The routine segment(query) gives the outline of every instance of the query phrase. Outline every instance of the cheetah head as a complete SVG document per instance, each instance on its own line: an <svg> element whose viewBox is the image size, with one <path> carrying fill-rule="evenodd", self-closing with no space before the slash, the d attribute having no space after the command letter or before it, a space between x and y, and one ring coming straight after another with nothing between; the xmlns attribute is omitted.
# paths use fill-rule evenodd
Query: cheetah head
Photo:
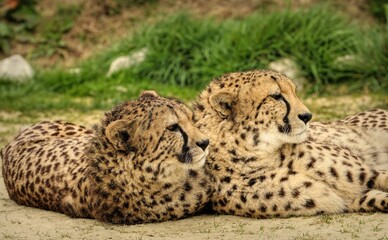
<svg viewBox="0 0 388 240"><path fill-rule="evenodd" d="M147 91L142 93L137 101L128 101L118 106L106 115L102 125L106 126L104 133L110 144L123 156L132 155L131 162L134 168L144 168L145 171L154 172L163 171L165 166L164 176L175 171L166 169L171 168L179 167L188 168L199 168L203 166L208 152L208 148L209 140L192 124L192 113L188 107L176 100L162 98L152 91Z"/></svg>
<svg viewBox="0 0 388 240"><path fill-rule="evenodd" d="M176 219L194 212L203 207L212 192L209 182L209 177L205 162L208 151L209 140L192 124L192 112L183 104L175 100L163 98L152 91L145 91L137 100L125 102L106 113L101 123L95 126L95 134L89 146L88 153L90 164L88 175L90 182L91 209L94 217L101 220L118 223L138 223Z"/></svg>
<svg viewBox="0 0 388 240"><path fill-rule="evenodd" d="M258 70L256 71L226 74L219 78L212 81L207 88L201 93L194 110L196 122L200 129L206 132L214 133L225 141L229 139L228 135L236 139L236 143L241 141L247 151L264 149L270 149L277 148L286 143L299 143L303 141L307 138L308 123L311 119L312 115L307 108L300 100L296 94L295 84L284 75L272 71L264 70Z"/></svg>

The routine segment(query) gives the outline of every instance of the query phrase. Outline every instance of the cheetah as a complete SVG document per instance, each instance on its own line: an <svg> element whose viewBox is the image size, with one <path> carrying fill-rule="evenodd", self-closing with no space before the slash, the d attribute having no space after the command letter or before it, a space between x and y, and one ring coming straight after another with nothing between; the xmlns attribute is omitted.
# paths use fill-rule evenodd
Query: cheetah
<svg viewBox="0 0 388 240"><path fill-rule="evenodd" d="M358 156L367 165L377 170L383 170L388 171L388 125L387 121L388 117L388 111L381 109L375 109L358 113L347 117L343 119L329 122L311 122L309 129L309 140L312 141L329 144L333 144L350 149L352 153Z"/></svg>
<svg viewBox="0 0 388 240"><path fill-rule="evenodd" d="M131 100L118 105L104 115L103 119L90 130L84 127L62 121L43 121L25 129L10 143L2 149L1 154L3 161L3 175L10 198L19 204L63 213L71 217L92 218L109 223L132 224L172 220L186 217L202 209L209 200L212 190L210 175L204 166L208 150L209 141L193 124L191 110L179 101L160 97L154 91L146 91L136 100Z"/></svg>
<svg viewBox="0 0 388 240"><path fill-rule="evenodd" d="M280 217L366 211L388 211L388 173L376 170L367 165L349 149L333 144L322 143L309 139L309 122L313 116L295 93L295 84L284 75L268 70L256 70L254 71L226 74L212 81L199 96L194 106L194 124L202 131L207 133L210 140L210 151L207 164L215 180L214 187L215 191L211 199L212 208L216 213L237 215L257 218Z"/></svg>

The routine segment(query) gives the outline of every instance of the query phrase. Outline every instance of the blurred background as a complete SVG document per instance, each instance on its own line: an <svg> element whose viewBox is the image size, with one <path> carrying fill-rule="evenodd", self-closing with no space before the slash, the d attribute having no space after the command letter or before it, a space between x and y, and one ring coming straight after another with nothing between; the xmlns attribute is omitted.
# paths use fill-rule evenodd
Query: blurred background
<svg viewBox="0 0 388 240"><path fill-rule="evenodd" d="M388 0L244 0L127 0L1 0L0 5L0 113L0 120L7 123L23 116L31 117L34 121L38 113L61 111L87 112L110 109L113 105L128 99L136 98L143 89L154 89L164 96L175 96L190 104L211 79L228 72L241 71L264 68L270 68L284 73L297 82L299 93L313 112L317 112L315 120L323 120L341 117L347 114L374 107L388 108Z"/></svg>

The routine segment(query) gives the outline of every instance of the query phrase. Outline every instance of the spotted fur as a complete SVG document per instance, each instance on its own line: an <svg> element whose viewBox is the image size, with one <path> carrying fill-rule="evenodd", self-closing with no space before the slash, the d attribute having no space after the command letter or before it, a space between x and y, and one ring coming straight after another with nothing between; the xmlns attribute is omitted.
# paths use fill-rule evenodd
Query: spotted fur
<svg viewBox="0 0 388 240"><path fill-rule="evenodd" d="M210 137L210 149L208 160L208 166L215 178L215 192L211 200L213 208L216 212L261 218L278 216L283 217L298 215L312 215L324 213L336 213L366 211L388 211L388 174L384 171L378 171L368 166L348 148L341 146L309 140L308 126L312 116L307 108L296 95L294 83L282 74L266 70L226 74L212 81L200 95L194 108L196 126Z"/></svg>
<svg viewBox="0 0 388 240"><path fill-rule="evenodd" d="M332 144L352 150L350 151L364 161L363 162L377 170L388 170L388 111L381 109L372 110L361 112L343 119L329 122L311 122L309 132L309 140L326 144Z"/></svg>
<svg viewBox="0 0 388 240"><path fill-rule="evenodd" d="M192 113L188 108L179 102L160 97L154 92L149 91L142 94L138 100L125 102L106 113L100 124L96 124L93 131L77 125L60 121L44 121L25 129L1 151L3 162L3 175L10 198L20 204L64 213L72 217L94 218L106 222L130 224L178 219L195 213L204 206L212 192L209 176L204 167L205 159L208 152L208 139L191 123Z"/></svg>

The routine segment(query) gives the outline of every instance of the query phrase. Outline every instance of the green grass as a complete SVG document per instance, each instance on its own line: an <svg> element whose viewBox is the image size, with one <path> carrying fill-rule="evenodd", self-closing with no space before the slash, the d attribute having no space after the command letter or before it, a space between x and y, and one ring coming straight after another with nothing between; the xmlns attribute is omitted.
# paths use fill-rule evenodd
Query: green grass
<svg viewBox="0 0 388 240"><path fill-rule="evenodd" d="M386 93L388 89L388 38L387 29L381 26L372 26L367 29L362 29L326 6L320 6L309 9L294 11L287 10L273 13L258 12L243 19L233 19L221 22L207 18L196 19L187 13L178 13L150 26L143 26L138 32L101 53L97 54L79 65L81 71L80 75L70 73L62 69L39 71L33 82L25 84L18 84L0 81L0 109L27 111L74 108L82 110L108 108L117 103L138 96L141 91L147 89L154 89L164 96L175 96L184 100L192 100L199 91L212 79L227 72L266 68L270 62L285 57L294 59L301 69L303 76L308 79L307 93L322 93L329 84L347 84L349 92L360 92L367 88L369 92ZM148 50L146 61L132 68L118 73L110 77L105 76L110 64L116 57L128 54L144 47ZM337 59L344 56L353 56L353 61L341 62Z"/></svg>

